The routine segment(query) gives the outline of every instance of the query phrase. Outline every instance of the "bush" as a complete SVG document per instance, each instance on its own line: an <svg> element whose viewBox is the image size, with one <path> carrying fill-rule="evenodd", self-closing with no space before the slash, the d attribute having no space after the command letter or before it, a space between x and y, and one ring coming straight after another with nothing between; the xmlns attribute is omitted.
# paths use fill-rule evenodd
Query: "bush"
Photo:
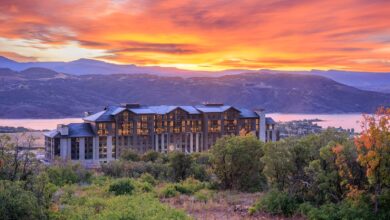
<svg viewBox="0 0 390 220"><path fill-rule="evenodd" d="M208 181L210 178L209 174L207 172L205 165L204 165L193 163L191 167L191 173L194 178L199 180L202 181Z"/></svg>
<svg viewBox="0 0 390 220"><path fill-rule="evenodd" d="M169 166L171 169L171 176L174 181L180 181L186 179L189 175L190 177L191 171L192 159L190 155L187 155L182 152L174 151L169 154Z"/></svg>
<svg viewBox="0 0 390 220"><path fill-rule="evenodd" d="M194 196L197 201L206 202L210 199L212 198L213 194L214 193L210 190L206 189L202 189L200 190L196 192L195 192Z"/></svg>
<svg viewBox="0 0 390 220"><path fill-rule="evenodd" d="M183 194L186 194L191 195L196 192L204 188L205 188L205 184L191 177L189 178L186 179L186 180L179 183L175 184L175 189L179 192Z"/></svg>
<svg viewBox="0 0 390 220"><path fill-rule="evenodd" d="M92 173L79 164L75 164L67 163L65 164L57 164L48 168L47 171L50 181L54 184L58 186L62 186L66 184L81 183L90 183L92 175Z"/></svg>
<svg viewBox="0 0 390 220"><path fill-rule="evenodd" d="M153 176L148 173L145 173L140 176L140 180L143 182L149 183L150 185L155 186L157 182Z"/></svg>
<svg viewBox="0 0 390 220"><path fill-rule="evenodd" d="M32 192L23 189L18 182L14 182L2 180L0 182L0 218L5 220L10 219L45 219L45 207L40 207L37 199Z"/></svg>
<svg viewBox="0 0 390 220"><path fill-rule="evenodd" d="M145 154L142 155L142 160L146 162L156 162L160 157L160 153L152 150L147 151Z"/></svg>
<svg viewBox="0 0 390 220"><path fill-rule="evenodd" d="M132 161L139 161L140 159L140 157L138 153L131 149L125 149L121 152L121 156L120 156L123 160Z"/></svg>
<svg viewBox="0 0 390 220"><path fill-rule="evenodd" d="M169 198L177 196L179 193L176 189L176 187L172 184L166 184L160 191L159 196L163 198Z"/></svg>
<svg viewBox="0 0 390 220"><path fill-rule="evenodd" d="M264 195L251 211L252 213L259 210L265 211L271 214L275 215L279 215L281 214L285 216L290 216L294 214L298 207L298 205L295 199L291 196L284 192L277 191L275 190L271 190L271 191Z"/></svg>
<svg viewBox="0 0 390 220"><path fill-rule="evenodd" d="M125 195L123 194L131 195L134 189L135 188L133 183L132 183L131 179L121 179L116 181L109 186L109 192L113 192L116 195Z"/></svg>
<svg viewBox="0 0 390 220"><path fill-rule="evenodd" d="M105 175L113 177L124 177L126 176L124 167L125 167L124 161L123 161L113 160L115 161L110 161L110 162L105 164L101 164L101 170Z"/></svg>
<svg viewBox="0 0 390 220"><path fill-rule="evenodd" d="M353 201L346 199L339 203L329 203L322 205L318 208L311 206L307 206L306 210L303 213L310 219L326 220L330 219L335 220L354 220L385 219L389 218L383 218L379 215L375 215L372 211L368 201L361 200L357 201Z"/></svg>
<svg viewBox="0 0 390 220"><path fill-rule="evenodd" d="M245 136L226 136L218 139L215 145L211 149L211 154L212 164L216 175L221 182L224 189L232 189L244 191L256 191L263 190L265 185L265 179L262 173L263 165L260 160L263 154L263 144L254 135L249 135Z"/></svg>

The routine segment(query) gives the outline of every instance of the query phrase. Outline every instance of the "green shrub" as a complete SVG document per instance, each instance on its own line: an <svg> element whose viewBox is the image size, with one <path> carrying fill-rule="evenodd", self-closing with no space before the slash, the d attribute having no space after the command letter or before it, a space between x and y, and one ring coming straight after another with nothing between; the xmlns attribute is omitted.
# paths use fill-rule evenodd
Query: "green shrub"
<svg viewBox="0 0 390 220"><path fill-rule="evenodd" d="M194 196L197 201L206 202L211 199L213 195L213 191L206 189L202 189L200 190L196 192L195 192Z"/></svg>
<svg viewBox="0 0 390 220"><path fill-rule="evenodd" d="M205 184L191 177L190 177L185 180L179 183L175 184L175 187L177 191L183 194L187 194L190 195L204 188L205 188Z"/></svg>
<svg viewBox="0 0 390 220"><path fill-rule="evenodd" d="M148 173L145 173L140 176L140 180L143 182L149 183L150 185L155 186L157 182L153 176Z"/></svg>
<svg viewBox="0 0 390 220"><path fill-rule="evenodd" d="M258 191L263 190L262 186L265 186L265 179L262 173L263 168L263 164L260 159L263 155L263 143L253 135L248 135L244 136L225 136L218 139L214 146L210 149L213 168L215 174L221 182L221 186L226 189L231 189L243 191Z"/></svg>
<svg viewBox="0 0 390 220"><path fill-rule="evenodd" d="M131 149L124 149L121 153L121 159L129 161L139 161L140 159L140 157L138 153Z"/></svg>
<svg viewBox="0 0 390 220"><path fill-rule="evenodd" d="M91 181L92 173L79 164L75 164L68 163L64 164L60 164L54 165L48 168L47 171L50 181L54 184L58 186L62 186L66 184L81 183L88 183Z"/></svg>
<svg viewBox="0 0 390 220"><path fill-rule="evenodd" d="M253 211L261 210L269 213L275 215L279 215L281 214L285 216L290 216L294 214L298 207L298 205L295 199L291 196L284 192L282 192L275 190L271 190L271 191L264 195L260 200L255 206Z"/></svg>
<svg viewBox="0 0 390 220"><path fill-rule="evenodd" d="M133 183L131 179L121 179L114 182L115 183L110 184L109 188L109 192L112 192L116 195L125 195L123 194L131 195L134 189L135 188Z"/></svg>
<svg viewBox="0 0 390 220"><path fill-rule="evenodd" d="M37 199L32 192L23 189L18 182L13 182L4 180L0 180L0 219L8 220L9 219L45 219L45 211L44 207L40 207Z"/></svg>
<svg viewBox="0 0 390 220"><path fill-rule="evenodd" d="M199 180L202 181L208 181L210 178L208 172L207 174L206 166L204 165L193 163L191 167L191 173L194 178Z"/></svg>
<svg viewBox="0 0 390 220"><path fill-rule="evenodd" d="M361 199L357 201L353 201L348 199L346 199L339 203L328 203L321 206L317 208L312 206L312 207L308 206L306 213L302 212L310 219L327 220L354 220L385 219L389 218L383 218L379 215L375 215L372 211L372 207L370 206L369 201L365 199Z"/></svg>
<svg viewBox="0 0 390 220"><path fill-rule="evenodd" d="M141 192L152 192L154 188L150 183L146 182L141 182L137 181L136 186Z"/></svg>
<svg viewBox="0 0 390 220"><path fill-rule="evenodd" d="M106 176L117 177L125 177L126 175L126 169L124 169L125 165L125 161L124 161L115 160L108 163L104 164L101 165L101 170Z"/></svg>
<svg viewBox="0 0 390 220"><path fill-rule="evenodd" d="M171 169L171 174L172 180L176 181L180 181L185 179L190 176L191 172L192 159L190 155L185 154L182 152L174 151L169 154L169 166Z"/></svg>
<svg viewBox="0 0 390 220"><path fill-rule="evenodd" d="M146 162L156 162L160 157L160 153L152 150L150 150L148 151L142 155L142 160Z"/></svg>
<svg viewBox="0 0 390 220"><path fill-rule="evenodd" d="M169 198L177 196L179 193L176 189L176 187L172 184L166 184L160 191L159 196L163 198Z"/></svg>

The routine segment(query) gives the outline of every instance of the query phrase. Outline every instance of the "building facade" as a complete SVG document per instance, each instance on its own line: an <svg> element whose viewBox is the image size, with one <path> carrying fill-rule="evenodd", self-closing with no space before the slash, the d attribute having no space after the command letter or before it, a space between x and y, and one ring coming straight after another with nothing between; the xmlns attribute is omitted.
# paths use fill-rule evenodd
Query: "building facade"
<svg viewBox="0 0 390 220"><path fill-rule="evenodd" d="M131 148L141 153L151 150L165 153L170 151L177 150L187 153L200 152L210 149L217 139L225 135L237 135L241 133L252 133L265 142L276 140L275 122L270 118L266 118L263 110L252 111L221 104L207 104L195 106L144 106L137 104L124 104L117 106L108 106L103 111L93 114L86 113L83 123L74 123L67 125L58 125L56 130L45 133L45 141L46 157L49 161L57 158L80 161L86 164L94 165L119 158L122 149Z"/></svg>

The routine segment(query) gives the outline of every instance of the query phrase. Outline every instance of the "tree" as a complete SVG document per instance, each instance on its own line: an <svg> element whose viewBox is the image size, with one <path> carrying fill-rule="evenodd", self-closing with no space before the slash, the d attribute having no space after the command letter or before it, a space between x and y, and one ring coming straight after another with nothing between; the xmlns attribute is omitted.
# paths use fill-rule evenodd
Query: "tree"
<svg viewBox="0 0 390 220"><path fill-rule="evenodd" d="M0 180L0 219L8 220L9 219L46 219L44 207L39 206L37 199L32 192L24 190L19 182L13 182L6 180Z"/></svg>
<svg viewBox="0 0 390 220"><path fill-rule="evenodd" d="M245 136L226 136L218 139L216 143L211 150L211 157L212 165L217 176L225 189L233 189L247 191L255 191L263 189L265 184L264 178L262 174L263 164L260 159L263 155L263 145L252 133Z"/></svg>
<svg viewBox="0 0 390 220"><path fill-rule="evenodd" d="M285 140L277 142L270 142L264 145L264 156L260 159L264 164L264 168L263 172L267 178L269 183L274 186L279 190L284 190L286 186L290 184L291 177L291 173L292 173L294 169L294 165L292 159L292 154L289 150Z"/></svg>
<svg viewBox="0 0 390 220"><path fill-rule="evenodd" d="M358 156L357 161L366 169L366 173L371 191L373 191L374 195L375 213L377 213L380 206L379 201L379 196L381 195L383 188L390 188L390 108L380 108L375 115L364 115L362 123L362 132L355 140L355 144L357 148Z"/></svg>
<svg viewBox="0 0 390 220"><path fill-rule="evenodd" d="M184 180L188 177L190 176L191 172L192 159L190 155L187 155L182 152L176 151L174 151L169 154L169 168L170 166L172 172L172 176L175 181L179 181Z"/></svg>

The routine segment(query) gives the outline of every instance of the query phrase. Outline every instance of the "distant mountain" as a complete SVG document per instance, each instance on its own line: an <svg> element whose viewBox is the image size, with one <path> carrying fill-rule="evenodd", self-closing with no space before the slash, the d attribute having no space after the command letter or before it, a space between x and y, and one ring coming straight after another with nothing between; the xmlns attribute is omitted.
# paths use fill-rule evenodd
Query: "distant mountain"
<svg viewBox="0 0 390 220"><path fill-rule="evenodd" d="M81 59L69 62L17 62L0 56L0 68L8 68L15 71L21 71L27 69L27 68L38 67L51 69L57 72L65 73L73 75L78 75L101 74L105 75L114 74L149 74L161 76L178 76L186 78L191 77L219 77L225 75L229 75L252 72L261 73L285 74L312 75L317 75L326 77L334 80L340 83L355 87L364 90L384 92L390 93L390 73L374 73L358 72L333 70L325 71L316 70L308 71L284 71L262 70L243 70L243 69L219 71L192 71L172 68L153 66L119 65L91 59Z"/></svg>
<svg viewBox="0 0 390 220"><path fill-rule="evenodd" d="M269 112L294 113L337 113L360 112L372 112L380 105L390 103L390 95L376 92L363 91L320 76L284 74L265 74L249 73L217 77L192 77L188 78L174 77L166 77L144 74L85 75L80 76L58 73L45 69L32 68L21 72L17 72L7 69L0 69L0 118L45 118L68 117L81 117L84 111L100 111L104 106L126 102L134 102L157 105L162 104L198 104L204 102L222 102L240 107L253 108L260 107L264 108Z"/></svg>

